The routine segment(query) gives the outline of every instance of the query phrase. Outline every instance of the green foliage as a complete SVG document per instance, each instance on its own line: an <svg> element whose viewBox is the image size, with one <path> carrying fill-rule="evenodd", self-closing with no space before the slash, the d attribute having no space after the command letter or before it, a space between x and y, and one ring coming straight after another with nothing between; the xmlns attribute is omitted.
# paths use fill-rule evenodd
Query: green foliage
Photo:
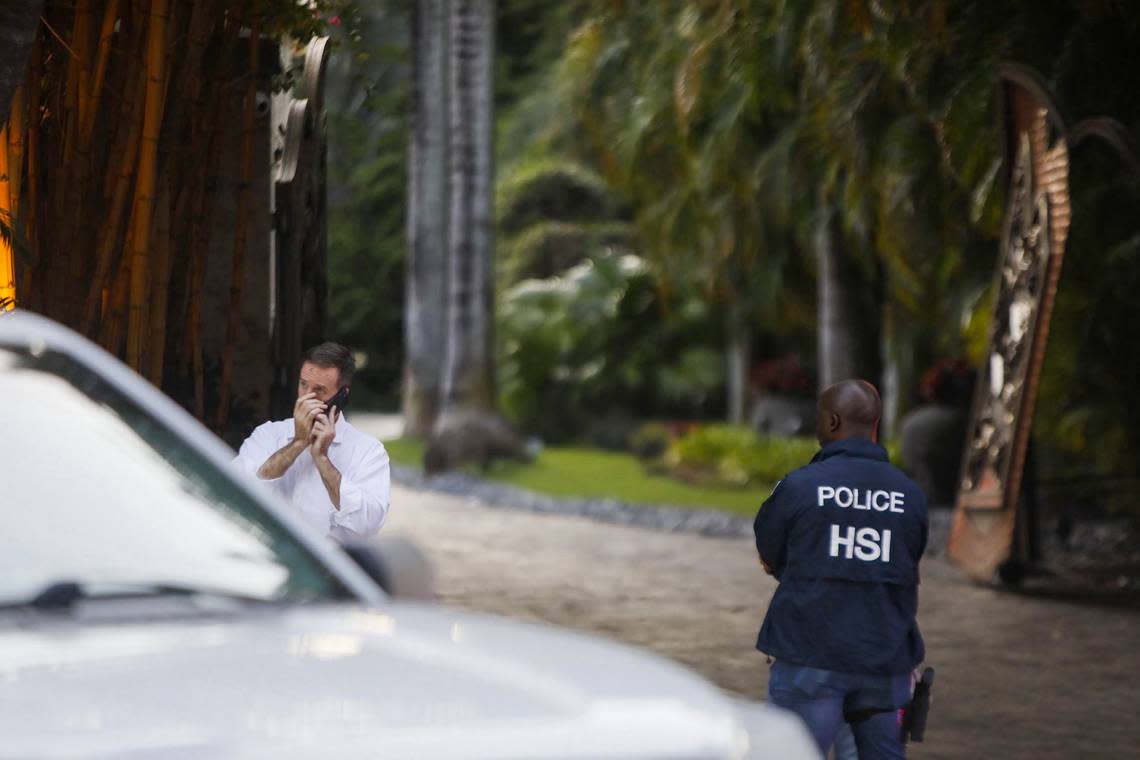
<svg viewBox="0 0 1140 760"><path fill-rule="evenodd" d="M638 237L631 246L647 260L666 304L673 288L696 285L709 303L746 303L748 320L779 336L813 328L813 235L820 210L832 211L839 221L838 241L886 291L885 317L893 354L920 368L947 354L983 361L988 333L991 275L998 249L1005 203L995 92L996 68L1001 61L1018 61L1039 70L1055 89L1070 124L1087 115L1111 114L1135 131L1140 123L1134 53L1140 18L1118 3L848 2L842 0L679 2L664 3L594 3L573 32L561 57L504 122L506 162L568 156L589 166L630 203ZM1037 428L1046 456L1069 470L1140 472L1140 423L1128 396L1140 374L1127 349L1135 323L1136 183L1120 179L1110 159L1082 169L1084 147L1075 151L1073 227L1041 391ZM690 356L655 372L657 399L683 377L698 379L718 364L707 351L715 340L690 344ZM704 312L709 321L723 318L714 305Z"/></svg>
<svg viewBox="0 0 1140 760"><path fill-rule="evenodd" d="M678 382L667 397L659 383L660 372L677 364L681 346L700 344L702 324L707 321L699 302L691 302L664 317L652 273L640 257L614 251L597 251L588 259L555 277L522 281L503 294L498 317L500 402L505 413L525 429L551 440L568 440L584 431L589 421L612 410L624 410L634 418L652 411L699 413L713 389L701 384L711 382L705 373L690 379L688 387ZM678 365L675 373L687 378L685 366Z"/></svg>
<svg viewBox="0 0 1140 760"><path fill-rule="evenodd" d="M1035 421L1042 471L1052 477L1095 474L1140 475L1140 413L1135 408L1134 391L1140 383L1140 356L1128 349L1134 342L1135 326L1140 319L1140 304L1134 296L1140 286L1140 233L1135 224L1135 212L1140 206L1140 180L1122 171L1109 150L1095 147L1076 153L1073 160L1074 214L1039 393L1038 409Z"/></svg>
<svg viewBox="0 0 1140 760"><path fill-rule="evenodd" d="M842 243L869 272L883 272L892 349L920 368L943 354L984 358L991 301L989 290L1005 206L994 92L996 64L1011 59L1035 67L1055 88L1071 124L1086 115L1112 114L1135 131L1140 123L1134 53L1140 18L1119 3L849 2L838 0L635 3L502 0L498 7L498 203L501 389L507 411L529 429L560 440L586 430L585 420L623 408L636 418L708 414L723 382L724 307L742 302L763 346L774 336L806 336L816 327L813 234L820 209L835 211ZM1136 302L1136 189L1109 157L1090 159L1084 146L1074 152L1074 221L1042 385L1036 431L1045 463L1069 470L1140 472L1140 421L1128 396L1140 377L1129 349ZM389 368L378 386L394 390L400 358L398 335L407 71L402 63L405 22L387 9L366 30L375 52L359 67L371 84L350 86L330 108L333 160L333 221L351 219L352 231L332 229L333 313L346 334ZM639 255L636 268L616 264L630 251Z"/></svg>
<svg viewBox="0 0 1140 760"><path fill-rule="evenodd" d="M561 0L557 4L545 0L498 0L496 10L496 109L502 113L539 88L541 79L548 68L560 55L567 35L582 18L590 0Z"/></svg>
<svg viewBox="0 0 1140 760"><path fill-rule="evenodd" d="M368 53L352 43L340 45L331 62L327 103L329 139L329 222L330 338L344 343L366 355L366 364L358 371L352 394L355 408L397 408L403 359L403 308L407 174L407 145L409 102L408 19L397 10L373 9L355 19L356 33L369 41Z"/></svg>
<svg viewBox="0 0 1140 760"><path fill-rule="evenodd" d="M628 440L628 448L635 455L642 459L654 460L665 454L673 438L670 428L662 422L651 422L641 425Z"/></svg>
<svg viewBox="0 0 1140 760"><path fill-rule="evenodd" d="M519 164L500 178L496 188L496 206L499 230L506 235L513 235L536 223L552 219L567 222L616 218L620 214L621 204L605 181L591 170L574 162L550 158Z"/></svg>
<svg viewBox="0 0 1140 760"><path fill-rule="evenodd" d="M422 467L423 456L426 445L422 440L411 438L400 438L382 441L384 446L392 462L402 466L415 467Z"/></svg>
<svg viewBox="0 0 1140 760"><path fill-rule="evenodd" d="M725 380L724 358L720 352L703 346L685 348L675 363L661 367L657 372L657 382L662 397L669 400L682 403L687 399L695 399L702 403L724 386Z"/></svg>
<svg viewBox="0 0 1140 760"><path fill-rule="evenodd" d="M527 279L552 277L587 258L592 251L612 247L622 250L630 250L634 240L629 225L620 222L593 224L576 224L554 221L547 221L533 224L510 240L500 244L499 276L502 282L509 285Z"/></svg>
<svg viewBox="0 0 1140 760"><path fill-rule="evenodd" d="M362 41L362 13L357 0L318 0L312 3L299 3L294 0L268 0L257 5L262 16L262 33L268 36L279 37L289 36L304 45L314 36L321 36L336 33L355 42Z"/></svg>
<svg viewBox="0 0 1140 760"><path fill-rule="evenodd" d="M767 484L744 488L732 488L687 484L663 475L647 472L638 459L629 454L574 447L545 447L532 464L501 461L494 463L486 476L491 480L562 498L605 498L640 504L663 504L702 508L714 508L745 516L754 515L771 489ZM402 439L383 442L394 462L407 466L418 466L422 460L423 442ZM482 476L481 472L475 471L471 474Z"/></svg>
<svg viewBox="0 0 1140 760"><path fill-rule="evenodd" d="M30 248L22 226L19 220L13 217L10 212L5 209L0 208L0 240L7 244L11 247L15 263L19 266L21 264L31 265L32 261Z"/></svg>
<svg viewBox="0 0 1140 760"><path fill-rule="evenodd" d="M499 269L499 281L506 287L525 279L552 277L587 258L593 252L610 246L630 251L634 241L630 226L620 218L624 214L621 203L607 184L598 175L577 163L563 159L546 158L532 161L522 160L500 176L496 187Z"/></svg>
<svg viewBox="0 0 1140 760"><path fill-rule="evenodd" d="M663 457L663 463L674 476L690 481L738 486L775 483L791 471L808 463L819 448L814 439L759 436L749 428L729 425L700 425L672 443Z"/></svg>

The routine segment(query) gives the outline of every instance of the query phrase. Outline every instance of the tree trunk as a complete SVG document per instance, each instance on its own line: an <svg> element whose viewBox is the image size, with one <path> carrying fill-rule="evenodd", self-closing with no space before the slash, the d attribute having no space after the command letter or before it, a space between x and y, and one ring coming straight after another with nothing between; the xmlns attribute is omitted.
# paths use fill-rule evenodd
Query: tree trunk
<svg viewBox="0 0 1140 760"><path fill-rule="evenodd" d="M404 433L421 439L429 434L440 408L447 321L448 278L447 255L448 149L447 93L448 33L447 0L418 0L412 14L412 37L414 80L414 116L409 150L408 259L406 270L405 337L406 353L403 394Z"/></svg>
<svg viewBox="0 0 1140 760"><path fill-rule="evenodd" d="M751 364L751 348L752 332L745 309L738 301L728 306L726 361L726 380L728 421L733 424L742 424L745 420L748 386L748 375Z"/></svg>
<svg viewBox="0 0 1140 760"><path fill-rule="evenodd" d="M820 388L851 378L862 378L879 386L882 376L882 364L880 343L882 311L881 277L872 276L844 244L837 230L834 212L829 209L820 213L815 236L818 271L818 359Z"/></svg>
<svg viewBox="0 0 1140 760"><path fill-rule="evenodd" d="M0 226L0 299L0 313L14 308L16 302L15 263L13 252L14 225L11 224L12 216L11 184L9 178L14 170L9 166L8 147L8 128L3 126L0 130Z"/></svg>
<svg viewBox="0 0 1140 760"><path fill-rule="evenodd" d="M15 91L23 81L29 51L35 39L37 29L44 4L43 0L4 0L0 5L0 125L7 121Z"/></svg>
<svg viewBox="0 0 1140 760"><path fill-rule="evenodd" d="M28 54L34 42L44 0L5 0L0 5L0 128L6 124L18 89L24 81ZM0 211L4 212L0 221L7 227L14 217L14 212L19 199L19 176L22 171L22 164L14 154L9 162L9 132L5 129L0 151L4 153L2 160L3 188L0 192ZM15 288L16 272L12 241L0 238L0 310L15 304L16 294ZM19 137L21 149L23 145L23 120L19 119L12 136Z"/></svg>
<svg viewBox="0 0 1140 760"><path fill-rule="evenodd" d="M146 321L150 313L150 287L151 230L158 156L158 145L162 120L165 77L167 6L166 0L153 0L149 13L144 118L139 158L132 231L131 270L127 338L127 364L139 372L144 372L143 353L146 346Z"/></svg>
<svg viewBox="0 0 1140 760"><path fill-rule="evenodd" d="M155 214L153 240L153 251L154 261L150 300L152 308L148 328L149 334L148 341L149 349L148 366L144 368L148 379L155 386L161 388L164 373L170 286L171 258L171 191L168 180L160 183L157 199L158 203Z"/></svg>
<svg viewBox="0 0 1140 760"><path fill-rule="evenodd" d="M235 224L234 243L231 263L230 296L226 324L226 339L223 345L219 386L219 398L214 429L220 436L225 432L230 412L234 346L237 342L241 319L242 287L245 275L245 259L248 237L248 226L253 159L254 123L259 74L260 30L259 8L255 2L252 14L247 87L243 106L240 163L240 179Z"/></svg>
<svg viewBox="0 0 1140 760"><path fill-rule="evenodd" d="M494 0L453 0L450 13L450 64L448 93L450 189L448 251L449 267L448 338L443 380L443 411L458 410L491 411L494 406L492 359L493 293L492 289L493 99Z"/></svg>

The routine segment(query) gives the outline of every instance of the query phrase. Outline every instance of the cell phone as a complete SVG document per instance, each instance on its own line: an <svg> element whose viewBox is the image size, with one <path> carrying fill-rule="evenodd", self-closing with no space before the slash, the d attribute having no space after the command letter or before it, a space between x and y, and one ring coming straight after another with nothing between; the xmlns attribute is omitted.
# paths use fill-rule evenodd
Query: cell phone
<svg viewBox="0 0 1140 760"><path fill-rule="evenodd" d="M325 402L325 413L329 414L333 406L337 407L338 412L343 412L348 400L349 392L347 387L342 387L337 393Z"/></svg>

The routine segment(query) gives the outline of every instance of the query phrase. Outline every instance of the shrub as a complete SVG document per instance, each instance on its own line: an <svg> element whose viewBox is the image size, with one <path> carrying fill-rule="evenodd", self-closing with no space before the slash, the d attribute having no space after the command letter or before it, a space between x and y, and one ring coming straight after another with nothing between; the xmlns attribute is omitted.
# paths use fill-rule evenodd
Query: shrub
<svg viewBox="0 0 1140 760"><path fill-rule="evenodd" d="M498 227L501 234L512 236L534 224L552 220L567 222L592 222L619 218L625 215L623 205L605 180L588 168L575 162L556 159L546 159L519 164L502 176L496 186L496 203Z"/></svg>
<svg viewBox="0 0 1140 760"><path fill-rule="evenodd" d="M644 460L654 460L660 458L668 449L673 437L668 426L660 422L651 422L643 425L631 435L628 441L629 450L637 457Z"/></svg>
<svg viewBox="0 0 1140 760"><path fill-rule="evenodd" d="M584 441L591 446L610 451L628 451L629 441L637 433L638 423L632 416L623 410L619 409L606 412L592 419L585 425L584 434Z"/></svg>
<svg viewBox="0 0 1140 760"><path fill-rule="evenodd" d="M551 221L534 224L509 239L502 240L499 249L498 275L504 286L508 287L526 279L553 277L588 258L591 253L609 247L627 250L632 249L633 239L629 225L623 222L613 222L585 224Z"/></svg>
<svg viewBox="0 0 1140 760"><path fill-rule="evenodd" d="M789 472L807 463L819 448L816 441L806 437L784 438L769 436L759 436L746 427L726 425L706 425L693 430L671 443L664 457L664 464L672 474L683 479L737 486L777 482Z"/></svg>
<svg viewBox="0 0 1140 760"><path fill-rule="evenodd" d="M497 317L500 407L522 429L554 443L588 436L590 426L608 415L623 413L632 419L668 415L700 416L719 395L723 376L708 367L724 363L717 353L698 350L704 337L699 328L710 321L698 305L684 300L671 312L663 313L653 273L642 258L616 251L597 251L588 259L552 278L524 280L505 291ZM624 444L630 433L627 428L617 443Z"/></svg>

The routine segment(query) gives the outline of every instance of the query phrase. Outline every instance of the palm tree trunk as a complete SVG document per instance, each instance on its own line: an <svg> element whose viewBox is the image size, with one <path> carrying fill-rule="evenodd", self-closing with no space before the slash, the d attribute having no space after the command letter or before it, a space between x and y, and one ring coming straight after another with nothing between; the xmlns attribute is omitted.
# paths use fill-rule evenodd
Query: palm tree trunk
<svg viewBox="0 0 1140 760"><path fill-rule="evenodd" d="M737 299L728 306L726 362L726 381L728 421L734 425L744 423L748 389L748 374L751 363L751 348L752 334L746 311Z"/></svg>
<svg viewBox="0 0 1140 760"><path fill-rule="evenodd" d="M818 352L819 383L821 388L849 378L863 378L878 385L881 381L882 365L880 340L882 316L881 278L870 276L867 270L843 243L833 211L829 209L820 212L815 235L818 296Z"/></svg>
<svg viewBox="0 0 1140 760"><path fill-rule="evenodd" d="M409 150L408 259L406 270L405 335L406 354L403 393L404 432L408 436L425 437L430 431L440 408L444 350L446 343L448 284L447 252L448 202L447 126L448 0L418 0L412 12L412 37L414 80L414 118Z"/></svg>
<svg viewBox="0 0 1140 760"><path fill-rule="evenodd" d="M450 189L448 251L449 288L448 343L444 369L443 410L460 409L490 411L494 406L492 362L493 293L492 289L493 101L494 0L452 0L450 16L450 64L448 88Z"/></svg>
<svg viewBox="0 0 1140 760"><path fill-rule="evenodd" d="M45 0L4 0L0 5L0 125L7 121L16 88L23 82L29 51L35 39L37 29Z"/></svg>

